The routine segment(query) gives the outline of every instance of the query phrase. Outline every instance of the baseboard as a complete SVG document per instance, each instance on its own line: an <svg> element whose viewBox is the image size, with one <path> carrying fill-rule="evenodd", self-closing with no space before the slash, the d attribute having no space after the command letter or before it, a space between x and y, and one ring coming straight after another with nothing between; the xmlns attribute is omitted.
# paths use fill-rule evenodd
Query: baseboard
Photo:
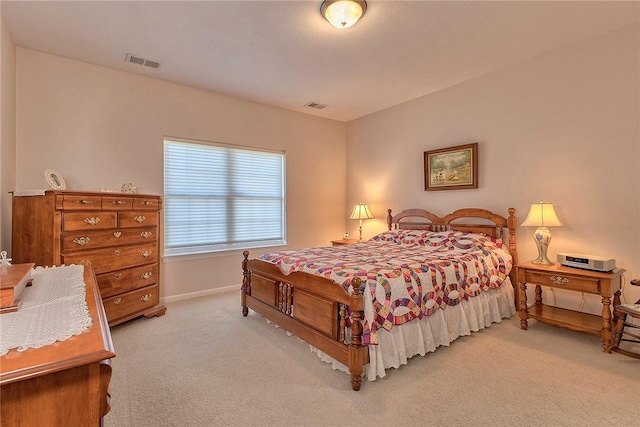
<svg viewBox="0 0 640 427"><path fill-rule="evenodd" d="M238 284L239 285L234 285L223 287L194 292L176 295L165 297L160 298L160 302L164 304L184 300L196 298L210 295L224 293L234 291L239 291L242 285Z"/></svg>

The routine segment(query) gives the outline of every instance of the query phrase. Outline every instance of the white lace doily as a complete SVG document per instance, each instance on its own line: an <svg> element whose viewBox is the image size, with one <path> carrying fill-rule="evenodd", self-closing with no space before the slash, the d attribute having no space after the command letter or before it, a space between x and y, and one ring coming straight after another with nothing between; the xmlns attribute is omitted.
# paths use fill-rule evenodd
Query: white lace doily
<svg viewBox="0 0 640 427"><path fill-rule="evenodd" d="M32 270L31 275L33 282L32 286L26 288L22 294L22 304L17 312L0 314L0 355L6 354L10 349L15 348L19 351L23 351L29 348L37 348L70 338L83 332L93 323L89 313L85 295L86 291L86 286L83 279L84 269L83 265L71 265L58 267L38 267Z"/></svg>

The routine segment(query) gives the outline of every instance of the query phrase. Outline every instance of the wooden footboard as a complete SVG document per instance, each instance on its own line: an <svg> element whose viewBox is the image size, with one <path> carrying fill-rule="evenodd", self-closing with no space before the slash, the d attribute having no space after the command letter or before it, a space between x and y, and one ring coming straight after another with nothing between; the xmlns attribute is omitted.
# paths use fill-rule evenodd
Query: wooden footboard
<svg viewBox="0 0 640 427"><path fill-rule="evenodd" d="M362 345L362 324L364 304L360 289L361 281L356 277L352 282L354 291L351 295L340 285L328 279L303 272L295 272L285 276L277 265L256 259L249 260L249 251L243 251L242 314L247 317L249 307L261 315L347 366L350 372L352 389L358 391L361 386L363 368L369 361L368 347ZM347 341L345 330L348 326L352 336Z"/></svg>

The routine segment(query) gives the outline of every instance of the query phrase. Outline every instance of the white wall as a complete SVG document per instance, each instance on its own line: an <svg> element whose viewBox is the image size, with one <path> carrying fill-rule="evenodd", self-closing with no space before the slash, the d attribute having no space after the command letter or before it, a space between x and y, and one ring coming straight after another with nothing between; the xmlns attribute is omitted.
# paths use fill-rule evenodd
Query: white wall
<svg viewBox="0 0 640 427"><path fill-rule="evenodd" d="M163 194L163 136L171 136L285 150L287 165L287 233L290 247L325 245L343 234L346 193L346 175L345 124L276 108L152 78L105 68L25 49L17 48L17 190L46 188L43 171L48 168L57 169L66 180L68 189L99 190L103 186L118 190L124 182L134 182L143 193ZM161 296L168 297L239 284L241 280L241 253L236 252L207 256L165 258Z"/></svg>
<svg viewBox="0 0 640 427"><path fill-rule="evenodd" d="M0 14L0 85L1 89L0 108L0 228L0 249L10 252L11 242L11 196L9 192L15 188L15 175L16 167L15 162L16 142L16 87L15 83L16 73L16 49L10 33L3 18Z"/></svg>
<svg viewBox="0 0 640 427"><path fill-rule="evenodd" d="M636 25L525 61L515 65L346 124L347 145L345 158L345 125L187 87L17 48L17 189L44 188L43 169L51 167L61 172L72 189L98 190L102 185L117 188L124 182L133 182L149 193L162 193L162 137L167 135L287 150L289 240L292 247L324 244L342 234L345 226L355 236L358 222L345 220L354 202L368 202L377 218L364 222L365 238L383 230L386 208L426 207L439 215L461 207L482 206L506 214L507 207L516 207L521 222L530 203L542 200L554 202L565 227L552 230L551 257L559 250L592 253L614 257L620 267L628 269L624 282L640 275L640 138L639 29ZM428 192L423 191L423 151L475 141L480 142L480 187L476 190ZM163 297L201 291L239 283L239 253L215 256L172 259L165 263ZM521 260L533 259L536 253L529 228L521 228L518 234ZM558 294L560 305L577 306L571 295ZM640 298L640 292L625 285L629 300Z"/></svg>
<svg viewBox="0 0 640 427"><path fill-rule="evenodd" d="M484 207L506 215L507 207L515 207L520 224L526 215L530 203L542 200L554 203L564 227L553 229L550 256L555 257L556 252L580 252L615 257L618 266L627 269L624 291L629 302L640 298L640 289L629 287L629 280L640 276L640 59L640 33L638 24L555 51L349 123L347 127L347 157L350 167L357 164L363 167L347 169L347 206L362 200L369 203L377 219L365 223L366 238L384 229L386 210L420 207L441 215L463 207ZM444 191L423 191L423 151L478 141L479 145L479 189ZM520 261L533 259L537 254L530 226L518 230ZM556 291L557 304L573 308L580 306L580 296ZM598 312L598 300L587 299L586 311Z"/></svg>

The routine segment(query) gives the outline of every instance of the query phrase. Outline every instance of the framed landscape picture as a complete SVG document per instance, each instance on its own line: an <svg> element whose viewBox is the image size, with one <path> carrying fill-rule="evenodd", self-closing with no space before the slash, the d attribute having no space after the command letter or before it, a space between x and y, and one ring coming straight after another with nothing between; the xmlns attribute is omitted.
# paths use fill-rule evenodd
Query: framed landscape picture
<svg viewBox="0 0 640 427"><path fill-rule="evenodd" d="M426 191L441 190L466 189L478 188L477 143L456 146L428 151L424 151L424 179Z"/></svg>

